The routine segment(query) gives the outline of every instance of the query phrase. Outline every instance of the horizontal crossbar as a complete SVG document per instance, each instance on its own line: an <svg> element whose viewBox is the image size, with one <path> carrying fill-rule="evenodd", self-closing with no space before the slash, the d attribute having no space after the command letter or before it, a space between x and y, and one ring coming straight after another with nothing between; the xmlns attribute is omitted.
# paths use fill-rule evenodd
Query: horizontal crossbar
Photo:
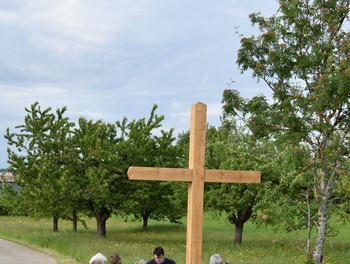
<svg viewBox="0 0 350 264"><path fill-rule="evenodd" d="M140 167L130 167L128 171L128 176L130 180L148 180L171 181L178 181L191 182L193 177L193 169L169 168ZM238 183L260 183L261 179L261 173L258 171L240 171L218 170L205 170L205 182Z"/></svg>

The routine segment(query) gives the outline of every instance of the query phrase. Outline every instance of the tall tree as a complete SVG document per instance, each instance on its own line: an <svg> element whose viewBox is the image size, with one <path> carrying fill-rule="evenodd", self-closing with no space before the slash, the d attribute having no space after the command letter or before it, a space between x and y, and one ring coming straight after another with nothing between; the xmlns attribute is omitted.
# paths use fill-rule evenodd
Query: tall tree
<svg viewBox="0 0 350 264"><path fill-rule="evenodd" d="M64 116L67 108L57 109L55 113L49 108L42 110L38 102L34 102L29 109L25 108L27 114L24 120L24 124L16 127L17 131L11 134L9 127L5 136L12 148L8 148L8 160L10 165L9 170L13 173L16 182L20 188L19 196L26 205L29 214L37 218L51 216L54 218L54 231L58 230L58 219L66 214L66 204L63 202L64 198L61 191L60 180L63 175L67 172L67 155L69 148L66 141L72 131L73 123L69 121L69 118Z"/></svg>
<svg viewBox="0 0 350 264"><path fill-rule="evenodd" d="M232 123L227 123L218 128L210 127L207 130L206 166L211 169L244 170L260 170L262 173L262 183L258 185L246 184L241 184L215 183L207 184L206 201L206 208L216 211L223 212L226 214L228 222L235 225L235 229L233 243L235 245L241 245L243 240L243 233L244 225L252 216L258 208L259 203L264 195L266 182L275 181L276 173L276 166L274 158L277 152L272 141L264 140L257 141L248 133L237 126L233 121Z"/></svg>
<svg viewBox="0 0 350 264"><path fill-rule="evenodd" d="M97 235L101 237L106 237L106 222L110 217L113 211L117 209L126 199L129 192L127 177L122 168L117 148L119 139L117 135L115 124L104 123L101 119L95 122L81 117L78 122L78 126L74 131L74 135L72 139L74 143L74 147L70 169L70 177L69 181L74 187L75 191L74 199L81 208L86 208L95 217L97 226Z"/></svg>
<svg viewBox="0 0 350 264"><path fill-rule="evenodd" d="M236 90L226 90L223 97L224 109L227 115L235 116L242 114L251 130L257 135L262 136L273 135L276 139L286 141L292 144L308 145L307 149L311 150L313 158L305 168L305 175L312 175L313 195L317 201L318 214L317 219L317 236L313 256L315 262L321 263L324 245L327 235L327 226L332 210L339 207L344 200L344 190L349 187L343 184L348 182L349 173L348 166L349 126L350 122L349 111L350 63L349 57L350 51L350 33L344 30L344 25L349 19L349 0L305 1L291 0L279 2L280 7L276 15L266 18L257 13L249 15L253 25L258 25L262 34L258 36L242 37L237 62L243 72L252 69L254 77L266 83L272 92L272 98L268 100L263 96L257 96L249 100L243 99Z"/></svg>
<svg viewBox="0 0 350 264"><path fill-rule="evenodd" d="M122 141L118 145L118 153L122 158L125 165L125 171L130 166L159 167L179 167L179 158L180 150L175 144L175 138L173 135L173 128L168 131L161 130L161 123L164 119L164 116L158 116L155 112L158 105L154 105L148 119L143 118L129 122L129 124L126 118L121 122L117 122L117 126L121 132ZM182 216L186 213L186 209L181 202L183 200L178 197L176 190L181 183L176 183L153 181L132 181L132 191L127 202L124 207L124 212L133 215L133 220L143 220L143 229L147 228L149 219L162 220L167 219L175 223L179 222Z"/></svg>

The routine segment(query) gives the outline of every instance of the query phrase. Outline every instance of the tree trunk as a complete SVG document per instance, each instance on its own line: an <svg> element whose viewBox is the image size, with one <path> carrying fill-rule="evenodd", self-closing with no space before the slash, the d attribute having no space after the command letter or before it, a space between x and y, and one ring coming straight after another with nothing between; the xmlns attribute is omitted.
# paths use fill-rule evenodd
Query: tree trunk
<svg viewBox="0 0 350 264"><path fill-rule="evenodd" d="M320 264L322 263L323 253L323 249L325 242L326 239L327 223L328 202L328 198L324 197L323 198L318 207L318 229L317 238L313 255L313 257L317 262L315 263Z"/></svg>
<svg viewBox="0 0 350 264"><path fill-rule="evenodd" d="M249 220L252 214L252 206L248 206L250 207L246 208L243 210L238 211L236 215L234 214L229 215L228 218L229 222L235 225L235 233L233 245L240 245L242 244L243 232L244 223Z"/></svg>
<svg viewBox="0 0 350 264"><path fill-rule="evenodd" d="M307 208L307 237L306 250L305 248L307 259L310 253L311 244L312 234L313 225L312 218L312 214L310 204L309 195L307 192L305 196L306 196Z"/></svg>
<svg viewBox="0 0 350 264"><path fill-rule="evenodd" d="M53 220L53 230L54 232L58 232L58 218L54 217Z"/></svg>
<svg viewBox="0 0 350 264"><path fill-rule="evenodd" d="M148 225L148 216L143 216L143 228L144 230L147 229Z"/></svg>
<svg viewBox="0 0 350 264"><path fill-rule="evenodd" d="M106 220L102 219L97 219L97 235L100 237L106 237Z"/></svg>
<svg viewBox="0 0 350 264"><path fill-rule="evenodd" d="M234 245L240 245L242 244L243 230L244 226L244 222L239 222L235 223L235 232L234 241Z"/></svg>
<svg viewBox="0 0 350 264"><path fill-rule="evenodd" d="M315 246L315 249L313 253L313 259L317 261L316 262L317 264L321 264L323 260L323 250L326 239L327 233L326 235L327 229L328 211L331 191L333 187L333 182L330 178L327 182L325 176L325 173L322 173L323 177L321 180L320 189L321 196L318 205L318 229L317 238Z"/></svg>
<svg viewBox="0 0 350 264"><path fill-rule="evenodd" d="M73 230L74 233L77 233L77 212L78 211L74 210L73 211L72 215L73 214L72 218Z"/></svg>
<svg viewBox="0 0 350 264"><path fill-rule="evenodd" d="M142 227L144 230L147 229L149 216L151 215L152 211L150 210L144 210L141 212L143 223Z"/></svg>
<svg viewBox="0 0 350 264"><path fill-rule="evenodd" d="M108 210L104 209L100 209L100 211L95 213L95 217L97 224L97 235L100 237L106 237L106 222L109 217L110 214Z"/></svg>

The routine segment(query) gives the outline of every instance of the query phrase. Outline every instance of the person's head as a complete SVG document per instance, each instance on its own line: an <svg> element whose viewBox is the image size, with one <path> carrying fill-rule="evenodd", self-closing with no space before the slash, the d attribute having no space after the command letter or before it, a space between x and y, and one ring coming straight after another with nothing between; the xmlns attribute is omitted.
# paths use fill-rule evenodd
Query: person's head
<svg viewBox="0 0 350 264"><path fill-rule="evenodd" d="M109 260L110 262L110 264L122 264L122 262L121 258L118 254L114 254L112 255L111 255Z"/></svg>
<svg viewBox="0 0 350 264"><path fill-rule="evenodd" d="M215 254L211 256L209 264L225 264L225 263L221 258L219 254Z"/></svg>
<svg viewBox="0 0 350 264"><path fill-rule="evenodd" d="M158 264L164 262L164 249L161 247L157 247L155 248L154 248L153 252L154 258L157 264L158 262Z"/></svg>
<svg viewBox="0 0 350 264"><path fill-rule="evenodd" d="M95 259L97 260L93 260L90 264L104 264L105 262L104 261L100 259Z"/></svg>
<svg viewBox="0 0 350 264"><path fill-rule="evenodd" d="M89 264L103 264L107 262L107 258L101 253L98 253L92 257L89 262Z"/></svg>

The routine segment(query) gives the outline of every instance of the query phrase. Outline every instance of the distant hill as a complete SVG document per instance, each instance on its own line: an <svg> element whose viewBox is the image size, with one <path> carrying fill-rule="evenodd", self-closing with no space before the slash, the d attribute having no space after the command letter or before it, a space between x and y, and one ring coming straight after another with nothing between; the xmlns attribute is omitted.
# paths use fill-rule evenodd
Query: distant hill
<svg viewBox="0 0 350 264"><path fill-rule="evenodd" d="M7 169L0 169L0 173L3 172L7 171L5 170Z"/></svg>

